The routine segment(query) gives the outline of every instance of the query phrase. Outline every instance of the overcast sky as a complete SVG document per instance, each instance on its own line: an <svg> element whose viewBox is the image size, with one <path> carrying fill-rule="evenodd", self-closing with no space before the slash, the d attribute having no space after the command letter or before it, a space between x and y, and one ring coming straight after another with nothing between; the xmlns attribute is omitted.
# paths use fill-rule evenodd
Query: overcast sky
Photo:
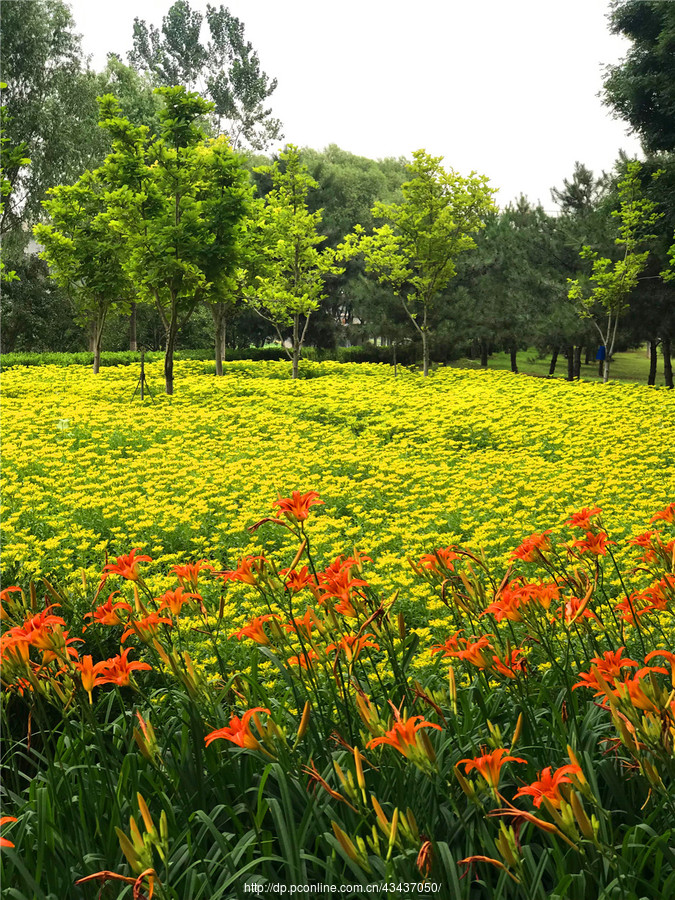
<svg viewBox="0 0 675 900"><path fill-rule="evenodd" d="M278 88L270 99L274 114L283 121L285 141L320 149L333 142L351 152L373 158L405 155L420 147L445 158L445 164L466 175L473 169L490 177L502 206L522 192L552 210L549 188L571 174L576 159L596 170L610 169L621 148L633 155L639 153L639 144L622 121L614 120L600 101L603 65L620 60L628 45L608 32L606 0L568 0L551 4L537 0L478 0L472 3L455 0L323 0L233 0L225 5L244 22L246 37L258 52L264 72L278 79ZM96 69L104 67L107 52L118 52L124 59L131 46L134 16L159 26L172 0L69 0L79 33ZM205 10L207 0L192 0L191 8Z"/></svg>

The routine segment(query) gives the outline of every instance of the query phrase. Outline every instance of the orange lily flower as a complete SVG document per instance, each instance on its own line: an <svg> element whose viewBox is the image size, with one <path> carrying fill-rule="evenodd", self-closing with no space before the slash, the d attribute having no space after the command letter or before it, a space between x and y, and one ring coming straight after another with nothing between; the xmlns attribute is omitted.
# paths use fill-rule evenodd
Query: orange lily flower
<svg viewBox="0 0 675 900"><path fill-rule="evenodd" d="M437 548L433 553L424 555L419 559L419 566L432 572L443 571L454 571L454 562L462 557L454 551L450 546L446 548Z"/></svg>
<svg viewBox="0 0 675 900"><path fill-rule="evenodd" d="M651 517L650 522L661 520L671 525L675 520L675 502L669 504L662 510L658 512L653 516Z"/></svg>
<svg viewBox="0 0 675 900"><path fill-rule="evenodd" d="M540 561L544 552L548 551L551 546L548 536L551 532L551 528L541 533L534 533L524 540L518 548L512 552L511 559L519 559L526 562Z"/></svg>
<svg viewBox="0 0 675 900"><path fill-rule="evenodd" d="M306 669L310 668L313 661L317 661L319 658L315 650L310 649L306 652L304 652L299 655L288 658L287 663L290 666L297 666L300 668Z"/></svg>
<svg viewBox="0 0 675 900"><path fill-rule="evenodd" d="M284 514L289 520L296 523L307 519L309 514L309 510L312 505L323 504L319 497L318 492L312 491L302 494L298 491L293 491L290 498L280 498L273 502L273 506L279 507L279 512Z"/></svg>
<svg viewBox="0 0 675 900"><path fill-rule="evenodd" d="M202 570L215 572L214 566L206 560L201 560L192 564L176 565L172 566L170 571L175 574L180 584L184 589L190 587L195 591L197 590L199 573Z"/></svg>
<svg viewBox="0 0 675 900"><path fill-rule="evenodd" d="M581 553L590 553L597 556L606 555L607 551L607 545L616 543L613 541L609 541L606 532L601 532L595 533L591 532L587 532L585 539L579 539L573 542L573 546L578 547Z"/></svg>
<svg viewBox="0 0 675 900"><path fill-rule="evenodd" d="M92 695L92 691L94 687L100 684L106 683L106 679L98 674L105 671L108 665L108 661L104 661L94 664L91 655L84 655L81 662L74 663L76 669L80 671L81 681L83 689L89 694L90 704L93 702Z"/></svg>
<svg viewBox="0 0 675 900"><path fill-rule="evenodd" d="M421 714L395 723L391 729L383 736L370 740L367 745L368 749L385 744L391 745L408 759L421 751L417 732L423 728L433 728L437 730L442 730L440 726L425 720Z"/></svg>
<svg viewBox="0 0 675 900"><path fill-rule="evenodd" d="M581 529L588 531L592 524L590 520L602 514L602 511L599 507L588 508L584 508L572 515L564 524L573 527L583 528Z"/></svg>
<svg viewBox="0 0 675 900"><path fill-rule="evenodd" d="M320 622L313 609L307 609L303 617L294 617L292 622L281 626L290 633L302 632L303 636L308 639L311 639L312 628L320 626Z"/></svg>
<svg viewBox="0 0 675 900"><path fill-rule="evenodd" d="M205 740L206 746L218 739L224 739L229 741L240 747L248 749L259 749L260 744L251 731L250 723L250 719L260 712L264 712L270 715L270 710L262 707L256 707L245 712L241 719L236 716L232 716L230 720L229 726L218 729L206 735Z"/></svg>
<svg viewBox="0 0 675 900"><path fill-rule="evenodd" d="M261 645L269 645L270 641L264 629L264 623L272 619L278 619L278 616L271 614L267 614L253 618L250 623L231 635L239 640L241 640L246 637Z"/></svg>
<svg viewBox="0 0 675 900"><path fill-rule="evenodd" d="M379 645L373 640L375 636L371 633L360 635L344 635L337 644L332 643L326 647L326 653L335 652L336 654L342 649L348 662L355 661L358 657L363 649L370 647L380 651Z"/></svg>
<svg viewBox="0 0 675 900"><path fill-rule="evenodd" d="M512 679L516 678L518 673L525 674L527 667L527 659L521 658L522 650L518 648L513 650L502 659L495 655L492 658L492 668L497 672L505 677Z"/></svg>
<svg viewBox="0 0 675 900"><path fill-rule="evenodd" d="M521 788L516 792L515 797L526 796L531 796L535 807L540 808L545 797L555 808L559 808L563 799L560 790L561 784L573 784L572 779L568 777L569 774L582 775L579 765L567 765L557 769L552 775L551 767L547 767L540 772L539 779L531 784Z"/></svg>
<svg viewBox="0 0 675 900"><path fill-rule="evenodd" d="M562 619L567 626L571 625L575 620L583 618L593 618L599 622L598 616L593 612L585 608L582 609L583 600L573 596L557 611L558 618Z"/></svg>
<svg viewBox="0 0 675 900"><path fill-rule="evenodd" d="M9 822L15 822L19 820L15 817L11 816L2 816L0 819L0 827L5 824ZM0 837L0 847L8 847L12 848L15 847L14 843L5 838Z"/></svg>
<svg viewBox="0 0 675 900"><path fill-rule="evenodd" d="M295 594L307 587L313 590L316 588L316 582L313 575L309 571L307 566L303 566L300 571L294 570L284 569L280 571L280 575L285 579L284 583L286 588Z"/></svg>
<svg viewBox="0 0 675 900"><path fill-rule="evenodd" d="M159 598L157 598L160 602L159 610L165 609L169 609L171 613L175 616L179 615L183 605L193 599L202 602L202 596L196 593L186 593L182 587L179 587L174 590L168 590Z"/></svg>
<svg viewBox="0 0 675 900"><path fill-rule="evenodd" d="M240 558L238 569L219 573L225 582L230 581L238 581L246 584L253 585L257 585L257 579L262 573L265 562L265 557L261 555Z"/></svg>
<svg viewBox="0 0 675 900"><path fill-rule="evenodd" d="M103 576L106 577L111 574L118 574L127 579L133 581L137 581L139 577L139 569L138 564L141 562L152 562L151 557L145 555L135 556L139 552L139 548L135 548L127 555L122 555L116 558L114 562L106 565L103 570Z"/></svg>
<svg viewBox="0 0 675 900"><path fill-rule="evenodd" d="M165 617L161 617L158 612L153 612L139 620L132 620L121 636L121 643L124 643L128 637L135 634L145 643L149 642L153 638L157 636L158 628L160 624L165 624L171 627L173 624L171 619Z"/></svg>
<svg viewBox="0 0 675 900"><path fill-rule="evenodd" d="M90 618L99 622L100 624L112 626L125 624L118 614L117 610L124 610L128 612L133 612L132 608L127 602L123 600L113 603L113 599L120 591L114 591L109 597L106 603L98 606L93 612L86 613L83 618L85 619Z"/></svg>
<svg viewBox="0 0 675 900"><path fill-rule="evenodd" d="M127 659L132 648L127 648L115 657L105 661L105 668L102 670L103 674L101 683L112 683L121 686L128 686L130 683L130 677L132 672L138 670L150 670L153 668L147 663L136 661L131 662Z"/></svg>
<svg viewBox="0 0 675 900"><path fill-rule="evenodd" d="M481 751L481 756L471 759L467 758L459 761L456 766L463 764L465 765L465 775L475 769L478 773L487 783L493 789L497 789L499 781L501 769L504 764L509 761L514 761L520 763L527 763L524 759L509 755L507 749L500 748L488 753L484 747Z"/></svg>

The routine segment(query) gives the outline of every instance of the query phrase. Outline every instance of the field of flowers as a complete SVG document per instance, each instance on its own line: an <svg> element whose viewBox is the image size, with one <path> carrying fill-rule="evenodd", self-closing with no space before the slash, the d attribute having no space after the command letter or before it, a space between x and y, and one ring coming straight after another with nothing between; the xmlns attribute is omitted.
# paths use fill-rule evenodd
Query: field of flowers
<svg viewBox="0 0 675 900"><path fill-rule="evenodd" d="M170 900L245 897L256 886L387 885L386 894L403 899L424 893L461 900L667 900L675 894L675 806L675 503L675 405L671 393L629 385L564 384L501 373L442 371L427 381L405 370L395 379L389 367L308 363L295 384L281 363L232 363L218 380L199 362L178 363L176 396L131 402L136 376L126 367L93 376L79 368L8 369L3 375L4 530L2 612L2 895L15 900L109 897ZM161 382L153 363L149 383Z"/></svg>

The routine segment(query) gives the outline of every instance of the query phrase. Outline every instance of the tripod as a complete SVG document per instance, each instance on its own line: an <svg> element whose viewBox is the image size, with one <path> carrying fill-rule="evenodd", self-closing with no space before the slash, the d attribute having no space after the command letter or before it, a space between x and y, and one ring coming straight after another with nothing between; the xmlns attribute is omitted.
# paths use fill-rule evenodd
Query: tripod
<svg viewBox="0 0 675 900"><path fill-rule="evenodd" d="M141 359L141 365L139 377L131 399L133 401L140 387L140 399L143 400L145 395L145 388L148 391L154 404L154 398L148 382L145 375L145 362L144 364L145 347L140 347Z"/></svg>

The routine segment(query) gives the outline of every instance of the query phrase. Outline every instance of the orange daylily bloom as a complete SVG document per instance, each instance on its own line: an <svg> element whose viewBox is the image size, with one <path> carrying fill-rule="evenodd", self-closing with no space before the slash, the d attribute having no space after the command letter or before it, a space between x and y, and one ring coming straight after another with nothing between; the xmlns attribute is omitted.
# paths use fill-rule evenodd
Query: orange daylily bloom
<svg viewBox="0 0 675 900"><path fill-rule="evenodd" d="M251 585L256 585L258 578L262 573L265 563L265 557L261 555L240 558L238 569L219 573L225 582L230 581L237 581Z"/></svg>
<svg viewBox="0 0 675 900"><path fill-rule="evenodd" d="M106 679L99 674L107 669L108 661L104 661L93 664L92 655L84 655L81 662L75 663L75 668L80 672L82 687L89 694L90 704L93 702L92 695L92 691L95 686L106 683Z"/></svg>
<svg viewBox="0 0 675 900"><path fill-rule="evenodd" d="M547 767L540 772L539 779L527 786L522 787L516 792L515 797L526 796L531 796L535 807L540 808L545 797L555 808L559 808L563 799L559 787L564 784L573 784L569 774L582 775L579 765L567 765L557 769L552 775L551 767Z"/></svg>
<svg viewBox="0 0 675 900"><path fill-rule="evenodd" d="M157 598L160 602L159 610L168 609L175 616L179 615L183 605L190 602L193 598L201 602L203 598L197 593L186 593L182 586L175 589L166 591L161 597Z"/></svg>
<svg viewBox="0 0 675 900"><path fill-rule="evenodd" d="M85 613L84 619L90 618L97 621L101 624L111 626L126 624L120 617L117 611L122 610L129 612L133 612L132 607L125 601L121 600L113 603L113 598L120 593L116 591L109 595L107 602L96 607L93 612Z"/></svg>
<svg viewBox="0 0 675 900"><path fill-rule="evenodd" d="M0 819L0 827L5 824L9 822L15 822L19 820L15 817L11 816L2 816ZM7 847L11 848L15 847L14 843L3 837L0 837L0 847Z"/></svg>
<svg viewBox="0 0 675 900"><path fill-rule="evenodd" d="M309 571L307 566L303 566L301 570L297 570L281 569L280 574L284 579L285 587L293 593L297 593L306 587L314 591L316 588L316 581L313 575Z"/></svg>
<svg viewBox="0 0 675 900"><path fill-rule="evenodd" d="M453 657L469 663L482 669L490 666L489 656L484 651L490 652L494 650L488 639L491 635L483 635L479 638L469 639L458 637L460 631L447 639L445 643L431 648L431 653L442 652L444 658Z"/></svg>
<svg viewBox="0 0 675 900"><path fill-rule="evenodd" d="M616 651L606 651L602 657L591 658L591 664L596 667L598 672L607 683L613 686L616 679L622 677L622 668L631 667L638 667L638 663L632 660L621 658L626 647L621 647ZM587 687L593 689L598 695L605 692L598 681L595 673L592 668L589 672L578 673L581 681L574 685L573 689L580 687Z"/></svg>
<svg viewBox="0 0 675 900"><path fill-rule="evenodd" d="M459 761L456 766L464 764L465 768L465 774L469 774L472 770L476 770L480 776L484 779L491 788L496 789L499 782L501 769L506 762L513 761L520 763L526 763L526 760L514 756L508 755L508 750L503 748L496 749L488 753L484 747L481 751L481 756L471 759L467 758Z"/></svg>
<svg viewBox="0 0 675 900"><path fill-rule="evenodd" d="M661 520L671 525L675 520L675 502L669 504L662 510L656 513L655 515L651 517L650 522L653 522Z"/></svg>
<svg viewBox="0 0 675 900"><path fill-rule="evenodd" d="M303 617L294 617L291 623L281 625L288 633L294 633L301 632L306 639L311 639L311 635L312 629L319 626L320 622L313 609L307 609Z"/></svg>
<svg viewBox="0 0 675 900"><path fill-rule="evenodd" d="M602 511L599 507L587 508L585 507L572 515L564 524L573 527L581 528L586 531L588 531L592 524L590 520L595 517L601 515Z"/></svg>
<svg viewBox="0 0 675 900"><path fill-rule="evenodd" d="M557 612L558 618L562 620L566 626L570 625L576 620L584 618L592 618L599 622L600 621L597 615L588 609L583 607L584 600L576 597L572 595Z"/></svg>
<svg viewBox="0 0 675 900"><path fill-rule="evenodd" d="M132 620L121 636L121 643L124 643L129 636L134 635L138 636L143 643L148 643L151 639L157 636L159 626L162 624L172 627L172 620L166 617L161 617L158 611L149 614L142 619L136 620Z"/></svg>
<svg viewBox="0 0 675 900"><path fill-rule="evenodd" d="M424 555L419 559L419 566L430 571L435 572L441 570L454 571L454 562L462 557L454 551L452 547L446 548L437 548L433 553Z"/></svg>
<svg viewBox="0 0 675 900"><path fill-rule="evenodd" d="M492 658L492 668L497 672L507 678L515 679L519 673L524 674L527 668L527 659L521 658L522 650L518 648L513 650L502 659L495 655Z"/></svg>
<svg viewBox="0 0 675 900"><path fill-rule="evenodd" d="M141 562L152 562L151 557L144 555L136 556L140 548L135 548L127 555L122 555L116 558L114 562L106 565L103 570L103 577L113 574L118 574L127 579L133 581L137 581L139 577L139 569L138 564Z"/></svg>
<svg viewBox="0 0 675 900"><path fill-rule="evenodd" d="M175 574L180 584L184 588L191 587L193 591L197 591L199 573L201 570L215 572L215 568L212 564L205 560L201 560L195 563L179 565L175 565L171 567L170 571Z"/></svg>
<svg viewBox="0 0 675 900"><path fill-rule="evenodd" d="M317 491L312 491L302 494L298 491L293 491L290 498L280 498L273 502L273 506L279 507L279 512L284 514L288 519L294 522L304 521L308 518L310 506L324 503L319 499L319 495Z"/></svg>
<svg viewBox="0 0 675 900"><path fill-rule="evenodd" d="M395 723L391 729L383 736L370 740L367 745L368 749L385 744L391 745L408 759L420 750L417 733L421 728L433 728L437 730L442 730L439 725L425 720L423 716L418 715Z"/></svg>
<svg viewBox="0 0 675 900"><path fill-rule="evenodd" d="M296 656L293 656L287 659L287 664L290 666L297 666L300 668L307 669L311 666L312 662L317 661L319 658L315 650L311 649Z"/></svg>
<svg viewBox="0 0 675 900"><path fill-rule="evenodd" d="M270 715L270 710L262 707L256 707L245 712L242 717L232 716L230 720L229 726L218 729L205 736L205 742L208 747L215 739L222 739L230 741L240 747L248 749L257 749L261 746L258 740L253 734L250 725L250 719L260 712L264 712Z"/></svg>
<svg viewBox="0 0 675 900"><path fill-rule="evenodd" d="M358 587L367 586L367 582L362 579L350 578L350 568L343 568L339 572L329 574L325 573L319 573L319 581L324 591L318 598L319 603L324 603L327 599L338 600L345 604L345 608L338 610L344 614L351 615L353 613L343 611L348 606L353 607L351 602L352 600L353 589Z"/></svg>
<svg viewBox="0 0 675 900"><path fill-rule="evenodd" d="M348 662L355 661L358 657L363 649L370 647L379 651L380 647L374 640L375 635L371 633L367 633L362 635L344 635L337 644L332 643L326 647L326 653L343 651Z"/></svg>
<svg viewBox="0 0 675 900"><path fill-rule="evenodd" d="M544 552L552 548L548 536L551 532L551 528L541 533L534 533L524 540L518 548L512 552L511 559L519 559L526 562L540 561Z"/></svg>
<svg viewBox="0 0 675 900"><path fill-rule="evenodd" d="M231 635L239 640L241 640L246 637L261 645L269 645L270 641L263 627L266 622L272 619L278 619L279 617L273 614L267 614L253 618L250 623Z"/></svg>
<svg viewBox="0 0 675 900"><path fill-rule="evenodd" d="M7 603L11 605L14 604L9 594L16 593L22 593L20 586L11 586L0 591L0 620L8 619L8 614L4 608L4 604Z"/></svg>
<svg viewBox="0 0 675 900"><path fill-rule="evenodd" d="M573 546L577 547L581 553L590 553L597 556L606 555L607 551L607 545L617 543L609 540L606 532L587 532L585 539L579 539L573 542Z"/></svg>
<svg viewBox="0 0 675 900"><path fill-rule="evenodd" d="M101 684L106 683L112 683L121 686L128 686L130 683L130 677L132 672L138 670L150 670L153 668L147 663L136 661L131 662L127 659L132 648L127 648L118 655L105 661L105 668L101 670L103 672Z"/></svg>

